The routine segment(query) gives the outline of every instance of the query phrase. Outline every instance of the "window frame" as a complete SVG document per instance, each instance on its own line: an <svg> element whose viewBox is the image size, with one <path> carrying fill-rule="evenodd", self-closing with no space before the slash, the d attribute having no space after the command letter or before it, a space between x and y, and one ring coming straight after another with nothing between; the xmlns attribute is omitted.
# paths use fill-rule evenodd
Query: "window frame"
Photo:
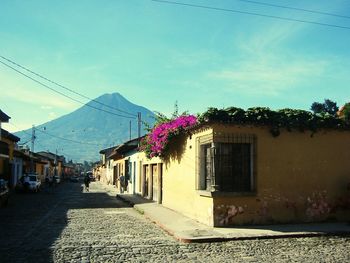
<svg viewBox="0 0 350 263"><path fill-rule="evenodd" d="M255 195L256 193L257 151L257 138L255 134L251 134L221 133L214 132L213 134L204 136L197 138L197 154L198 156L197 161L197 180L196 189L200 195L207 196L220 196L227 195L234 196ZM248 191L239 190L235 191L222 191L220 185L223 181L217 173L216 169L218 158L216 154L217 149L219 148L221 144L235 144L233 143L242 144L250 144L250 179L250 186ZM211 181L211 186L206 185L206 161L205 150L210 146L213 150L213 162L214 164L212 168L213 172L213 177Z"/></svg>

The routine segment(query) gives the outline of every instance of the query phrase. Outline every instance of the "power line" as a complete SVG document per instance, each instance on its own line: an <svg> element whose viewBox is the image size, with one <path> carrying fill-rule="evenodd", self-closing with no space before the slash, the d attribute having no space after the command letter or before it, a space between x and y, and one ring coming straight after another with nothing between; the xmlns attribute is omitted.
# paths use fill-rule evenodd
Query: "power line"
<svg viewBox="0 0 350 263"><path fill-rule="evenodd" d="M47 81L60 87L73 93L96 103L118 111L123 113L126 114L130 115L134 117L137 117L137 115L122 110L111 106L90 98L84 95L66 87L39 74L17 63L12 60L1 55L0 56L1 58L23 69L30 73L35 75Z"/></svg>
<svg viewBox="0 0 350 263"><path fill-rule="evenodd" d="M53 88L41 82L22 72L9 65L2 61L0 61L0 63L6 66L20 74L43 86L48 89L57 93L67 98L83 105L85 105L94 109L117 116L131 119L135 119L135 117L126 116L109 111L97 108L97 107L87 104L84 103L61 92L56 90Z"/></svg>
<svg viewBox="0 0 350 263"><path fill-rule="evenodd" d="M83 144L87 145L102 146L104 145L98 144L87 142L78 141L69 139L54 135L40 129L35 128L35 130L36 130L42 133L46 134L50 136L58 139L67 141L75 143Z"/></svg>
<svg viewBox="0 0 350 263"><path fill-rule="evenodd" d="M56 137L55 138L63 140L77 143L86 144L94 145L98 146L102 146L104 145L90 143L88 142L77 141L61 137L54 135L51 134L47 132L37 128L34 128L35 130L48 135L52 137ZM22 132L29 136L31 136L33 135L29 133L24 130L18 132ZM17 128L19 128L18 126L13 124L14 123L8 123ZM23 144L26 144L30 141L27 142Z"/></svg>
<svg viewBox="0 0 350 263"><path fill-rule="evenodd" d="M99 144L95 144L87 142L77 141L60 137L49 133L37 128L33 128L36 130L50 136L58 139L81 144L85 144L93 145L101 147L105 147L107 145ZM73 156L72 155L66 153L61 150L60 151L63 155L68 158ZM42 145L41 142L36 141L35 144L40 146L43 149L48 148ZM20 145L25 146L23 145L28 145L29 142L31 142L31 139L27 141L18 145ZM23 130L18 132L22 132L31 137L33 135ZM12 123L7 123L9 124L13 125L12 126L17 128L20 129L18 126ZM70 158L71 159L73 158Z"/></svg>
<svg viewBox="0 0 350 263"><path fill-rule="evenodd" d="M236 0L238 1L250 3L255 4L268 6L281 8L293 10L306 12L318 14L331 16L343 18L350 19L350 17L348 16L336 14L325 12L318 11L314 10L307 9L294 7L281 5L272 4L264 2L255 1L247 0Z"/></svg>
<svg viewBox="0 0 350 263"><path fill-rule="evenodd" d="M64 158L66 159L66 163L69 159L71 160L73 159L71 154L67 154L67 153L62 151L62 149L58 149L59 154L56 155L60 156L64 156ZM41 143L37 142L35 143L40 146L40 147L45 150L41 150L44 152L49 152L55 154L54 152L56 149L54 150L49 147L44 147Z"/></svg>
<svg viewBox="0 0 350 263"><path fill-rule="evenodd" d="M216 7L200 5L192 4L185 3L172 1L162 0L150 0L152 1L161 3L165 4L169 4L185 6L213 10L218 11L222 11L236 13L249 15L263 17L274 19L289 21L296 22L311 24L322 26L345 29L350 30L350 27L338 25L333 24L323 23L312 21L297 19L278 16L262 14L260 13L250 12L237 10L233 9L229 9Z"/></svg>

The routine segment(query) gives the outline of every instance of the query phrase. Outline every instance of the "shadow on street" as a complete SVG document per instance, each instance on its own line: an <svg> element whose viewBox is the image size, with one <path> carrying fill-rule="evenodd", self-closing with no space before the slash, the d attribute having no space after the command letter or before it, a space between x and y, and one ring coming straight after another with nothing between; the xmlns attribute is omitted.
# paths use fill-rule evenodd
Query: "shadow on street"
<svg viewBox="0 0 350 263"><path fill-rule="evenodd" d="M12 193L10 199L8 206L4 208L0 208L0 262L53 262L53 251L55 243L68 223L67 214L68 210L75 209L119 208L122 207L127 207L127 205L113 197L103 192L96 192L92 191L90 186L90 192L83 192L83 186L79 183L64 182L54 188L45 188L38 193Z"/></svg>

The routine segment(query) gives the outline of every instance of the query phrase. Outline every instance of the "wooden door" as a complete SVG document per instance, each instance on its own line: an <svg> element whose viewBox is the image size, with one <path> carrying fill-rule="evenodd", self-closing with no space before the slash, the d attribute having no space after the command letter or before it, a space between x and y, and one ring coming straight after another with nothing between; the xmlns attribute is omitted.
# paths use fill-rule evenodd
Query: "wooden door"
<svg viewBox="0 0 350 263"><path fill-rule="evenodd" d="M145 179L143 187L144 187L144 194L143 196L147 197L149 193L148 189L149 185L149 170L148 165L144 165L144 175L145 175L144 177Z"/></svg>
<svg viewBox="0 0 350 263"><path fill-rule="evenodd" d="M155 165L152 165L152 180L153 178L152 183L152 199L155 201L159 200L158 199L158 171L157 164L153 164Z"/></svg>

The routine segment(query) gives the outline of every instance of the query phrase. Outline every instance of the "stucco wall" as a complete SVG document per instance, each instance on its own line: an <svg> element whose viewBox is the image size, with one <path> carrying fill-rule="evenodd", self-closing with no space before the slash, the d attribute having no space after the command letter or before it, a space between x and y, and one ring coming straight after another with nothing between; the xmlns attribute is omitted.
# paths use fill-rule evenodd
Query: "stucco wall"
<svg viewBox="0 0 350 263"><path fill-rule="evenodd" d="M175 141L172 146L176 149L168 160L164 160L163 187L163 205L171 209L178 211L191 218L193 218L201 222L209 225L213 225L213 199L205 196L201 196L196 189L196 157L196 140L198 136L203 136L211 133L211 130L206 130L189 137L183 138L179 141Z"/></svg>
<svg viewBox="0 0 350 263"><path fill-rule="evenodd" d="M106 178L107 184L113 184L113 160L108 160L106 163Z"/></svg>
<svg viewBox="0 0 350 263"><path fill-rule="evenodd" d="M350 163L349 159L350 131L324 130L312 134L309 130L304 132L281 130L280 136L274 138L267 127L219 125L214 125L210 129L198 131L180 141L176 141L172 146L175 150L169 159L164 161L163 184L163 205L206 224L220 226L229 225L319 221L326 220L342 220L349 219L350 193L347 189L350 179ZM203 196L196 188L196 158L199 159L196 147L196 139L213 132L227 134L256 134L257 142L256 170L255 185L256 191L247 195L233 194L210 197Z"/></svg>
<svg viewBox="0 0 350 263"><path fill-rule="evenodd" d="M3 175L6 180L9 180L10 178L10 174L3 174L6 172L8 168L8 163L12 163L14 157L13 155L15 144L14 142L6 138L2 137L1 140L3 142L7 143L9 148L9 151L8 156L0 156L0 175ZM11 173L11 170L7 172Z"/></svg>
<svg viewBox="0 0 350 263"><path fill-rule="evenodd" d="M130 178L128 186L128 193L133 194L135 194L137 189L136 187L138 171L139 170L138 165L139 167L138 160L138 152L135 150L128 154L127 155L129 162L131 162L132 165L130 173ZM134 165L135 162L135 167ZM135 172L134 170L135 168Z"/></svg>
<svg viewBox="0 0 350 263"><path fill-rule="evenodd" d="M302 132L298 131L289 132L283 129L279 137L272 137L268 128L218 126L214 127L216 132L233 133L254 133L257 137L257 159L256 194L244 197L214 197L215 225L236 224L257 224L287 222L301 222L329 220L340 220L349 219L349 210L344 208L345 203L349 201L350 193L347 189L350 179L350 164L349 160L350 138L350 131L327 130L319 131L313 134L309 131Z"/></svg>

